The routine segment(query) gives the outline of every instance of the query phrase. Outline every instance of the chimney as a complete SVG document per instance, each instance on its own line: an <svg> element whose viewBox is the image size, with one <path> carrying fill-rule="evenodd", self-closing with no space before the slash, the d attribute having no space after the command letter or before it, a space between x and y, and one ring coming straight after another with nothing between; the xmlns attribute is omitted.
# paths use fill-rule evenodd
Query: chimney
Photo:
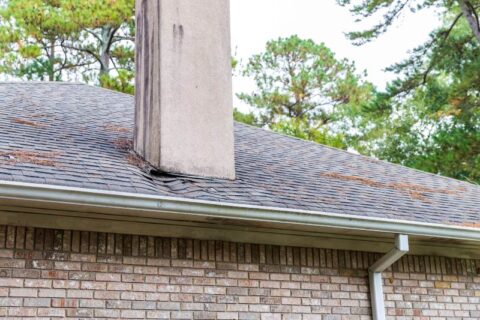
<svg viewBox="0 0 480 320"><path fill-rule="evenodd" d="M136 152L154 167L165 172L229 179L235 179L234 154L232 85L229 0L136 0L136 94L134 147Z"/></svg>

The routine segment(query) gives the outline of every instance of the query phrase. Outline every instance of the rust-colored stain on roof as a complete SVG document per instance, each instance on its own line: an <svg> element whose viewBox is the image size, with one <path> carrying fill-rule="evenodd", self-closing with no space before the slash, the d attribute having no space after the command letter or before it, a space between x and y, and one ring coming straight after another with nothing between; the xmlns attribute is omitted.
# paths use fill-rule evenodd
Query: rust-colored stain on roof
<svg viewBox="0 0 480 320"><path fill-rule="evenodd" d="M106 124L108 125L104 125L103 127L106 131L118 133L129 133L132 131L131 128L123 127L118 125L112 124Z"/></svg>
<svg viewBox="0 0 480 320"><path fill-rule="evenodd" d="M459 226L466 227L475 228L480 229L480 222L466 222L468 223L464 223Z"/></svg>
<svg viewBox="0 0 480 320"><path fill-rule="evenodd" d="M16 164L19 163L27 163L39 165L43 166L58 167L56 160L61 154L60 152L46 152L36 151L16 150L13 151L8 151L0 152L0 160L8 161L8 162Z"/></svg>
<svg viewBox="0 0 480 320"><path fill-rule="evenodd" d="M425 202L429 202L429 200L425 194L428 193L439 194L458 195L462 191L464 191L464 188L459 188L455 190L445 189L436 189L414 184L408 183L389 183L377 181L363 177L355 176L343 175L336 173L323 173L322 176L339 180L349 181L353 181L358 182L371 187L379 188L396 190L402 192L408 193L412 199L420 200Z"/></svg>
<svg viewBox="0 0 480 320"><path fill-rule="evenodd" d="M134 152L130 152L129 154L125 156L125 158L129 164L137 167L143 170L149 166L147 162Z"/></svg>
<svg viewBox="0 0 480 320"><path fill-rule="evenodd" d="M44 123L37 122L24 119L20 118L16 118L12 119L12 122L19 124L25 125L33 127L41 128L43 127L47 127L48 125Z"/></svg>
<svg viewBox="0 0 480 320"><path fill-rule="evenodd" d="M114 139L113 143L116 149L127 151L133 150L133 140L131 139L118 138L120 139Z"/></svg>
<svg viewBox="0 0 480 320"><path fill-rule="evenodd" d="M125 158L130 165L135 166L141 169L141 170L145 170L146 168L150 167L148 163L140 156L133 150L133 139L120 138L112 141L116 149L128 152L128 153L125 157Z"/></svg>
<svg viewBox="0 0 480 320"><path fill-rule="evenodd" d="M12 158L0 155L0 181L9 181L37 183L41 180L61 186L128 192L140 194L153 194L201 200L344 214L366 217L396 219L428 223L441 223L459 225L463 222L480 222L480 186L414 170L289 137L238 123L234 124L236 180L199 178L199 183L185 183L185 177L159 171L135 155L126 139L133 139L135 97L95 87L68 83L26 83L0 83L0 152L16 150L58 151L63 153L59 158L40 158L52 164L57 160L60 165L54 168L18 163ZM49 125L43 129L14 123L13 117ZM45 170L31 170L27 167L45 168ZM324 173L331 173L331 177L323 177Z"/></svg>

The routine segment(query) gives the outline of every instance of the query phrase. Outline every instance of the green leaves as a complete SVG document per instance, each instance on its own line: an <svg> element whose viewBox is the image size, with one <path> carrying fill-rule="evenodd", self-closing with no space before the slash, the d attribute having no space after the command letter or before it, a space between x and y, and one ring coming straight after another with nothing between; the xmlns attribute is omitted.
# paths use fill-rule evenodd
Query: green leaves
<svg viewBox="0 0 480 320"><path fill-rule="evenodd" d="M118 82L117 87L130 91L133 84L132 77L128 75L133 73L134 63L134 0L11 0L1 2L0 15L0 70L12 76L33 80L37 79L51 81L73 79L97 84ZM100 81L101 75L110 81ZM125 80L130 78L130 85L126 86Z"/></svg>
<svg viewBox="0 0 480 320"><path fill-rule="evenodd" d="M416 49L409 59L396 65L391 69L399 74L399 78L389 86L386 92L378 96L372 107L362 113L362 126L358 127L360 133L355 137L349 137L351 143L364 153L419 169L480 184L480 47L464 21L459 22L449 32L449 36L445 38L445 30L449 30L454 14L446 19L445 27L432 32L432 39L426 44Z"/></svg>
<svg viewBox="0 0 480 320"><path fill-rule="evenodd" d="M444 25L431 33L430 38L426 43L413 50L409 58L392 66L388 70L398 74L398 78L390 83L385 92L377 94L375 99L370 103L362 106L360 112L351 118L353 130L348 131L347 140L350 146L366 154L419 169L473 182L480 183L480 52L477 18L472 19L479 7L480 1L476 0L360 0L336 0L341 5L349 7L351 12L362 21L368 18L377 19L378 23L370 29L352 32L347 35L356 44L362 44L374 39L387 30L403 11L407 9L414 11L433 6L442 8Z"/></svg>
<svg viewBox="0 0 480 320"><path fill-rule="evenodd" d="M470 29L470 33L476 37L478 42L480 42L480 23L478 19L479 13L478 11L480 2L477 0L336 0L339 5L349 8L350 12L357 18L357 22L364 21L374 20L373 26L363 30L358 30L347 33L347 37L356 45L362 45L375 39L386 32L393 23L399 19L404 12L408 10L414 12L426 8L439 8L444 12L459 12L464 21L467 21Z"/></svg>
<svg viewBox="0 0 480 320"><path fill-rule="evenodd" d="M295 35L288 38L281 38L267 43L265 52L253 56L243 69L243 75L252 78L256 85L256 91L249 93L242 93L237 96L254 108L259 120L260 125L267 126L271 129L306 139L338 146L345 147L345 143L340 143L341 136L337 132L342 124L342 113L348 113L372 97L373 86L362 79L362 75L357 74L353 63L346 60L338 60L332 51L323 44L317 44L311 40L304 40ZM327 138L330 133L331 137Z"/></svg>
<svg viewBox="0 0 480 320"><path fill-rule="evenodd" d="M375 23L372 27L359 31L355 31L347 33L348 38L356 45L362 45L371 41L387 31L388 29L404 11L408 9L413 10L423 7L428 0L422 3L418 1L404 0L365 0L360 1L344 0L337 0L337 3L342 6L349 7L351 13L357 17L357 21L361 21L367 18L373 17L380 21Z"/></svg>
<svg viewBox="0 0 480 320"><path fill-rule="evenodd" d="M110 76L106 74L100 76L100 83L102 87L113 90L129 94L134 94L134 87L133 83L134 77L134 73L130 71L126 70L119 70L117 76Z"/></svg>
<svg viewBox="0 0 480 320"><path fill-rule="evenodd" d="M34 59L39 57L42 53L41 54L41 49L38 45L34 44L30 44L23 46L19 47L18 53L20 54L22 58L29 59Z"/></svg>
<svg viewBox="0 0 480 320"><path fill-rule="evenodd" d="M306 121L299 119L282 119L276 123L272 124L271 129L274 131L299 138L305 140L309 140L318 143L341 149L346 149L345 136L340 133L334 133L330 131L327 127L315 128L311 127Z"/></svg>

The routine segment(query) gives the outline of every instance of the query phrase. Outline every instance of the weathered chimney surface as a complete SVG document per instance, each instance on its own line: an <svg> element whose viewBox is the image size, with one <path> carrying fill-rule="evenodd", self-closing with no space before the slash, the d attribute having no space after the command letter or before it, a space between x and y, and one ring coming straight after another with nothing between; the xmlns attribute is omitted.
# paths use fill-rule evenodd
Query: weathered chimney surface
<svg viewBox="0 0 480 320"><path fill-rule="evenodd" d="M136 9L137 29L136 62L136 111L134 144L136 152L157 169L168 172L231 179L235 179L232 107L232 93L229 0L137 0Z"/></svg>

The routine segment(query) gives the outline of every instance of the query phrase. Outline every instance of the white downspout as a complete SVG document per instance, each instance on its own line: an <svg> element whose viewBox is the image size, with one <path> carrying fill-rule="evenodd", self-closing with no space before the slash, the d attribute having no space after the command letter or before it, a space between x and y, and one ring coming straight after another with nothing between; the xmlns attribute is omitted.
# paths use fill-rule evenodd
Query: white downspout
<svg viewBox="0 0 480 320"><path fill-rule="evenodd" d="M386 316L384 299L383 288L382 273L403 256L408 253L409 249L408 235L396 235L395 242L395 248L386 254L370 267L369 270L370 286L372 310L373 320L385 320Z"/></svg>

